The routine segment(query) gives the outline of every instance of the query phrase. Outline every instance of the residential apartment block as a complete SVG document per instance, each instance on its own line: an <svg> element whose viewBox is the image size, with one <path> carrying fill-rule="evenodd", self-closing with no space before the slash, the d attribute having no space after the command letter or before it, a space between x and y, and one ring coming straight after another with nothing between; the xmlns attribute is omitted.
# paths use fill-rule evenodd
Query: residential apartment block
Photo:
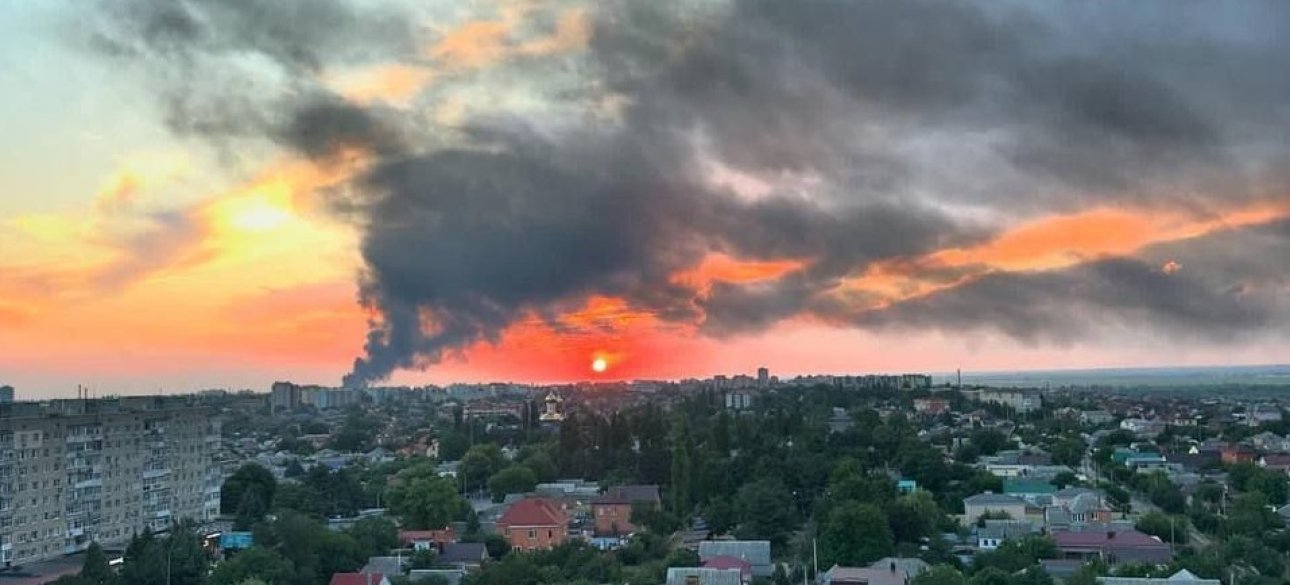
<svg viewBox="0 0 1290 585"><path fill-rule="evenodd" d="M146 527L162 532L178 519L213 520L218 514L222 475L216 460L220 447L220 420L191 396L59 400L0 404L0 566L7 567L52 558L85 549L94 540L106 546L122 544Z"/></svg>

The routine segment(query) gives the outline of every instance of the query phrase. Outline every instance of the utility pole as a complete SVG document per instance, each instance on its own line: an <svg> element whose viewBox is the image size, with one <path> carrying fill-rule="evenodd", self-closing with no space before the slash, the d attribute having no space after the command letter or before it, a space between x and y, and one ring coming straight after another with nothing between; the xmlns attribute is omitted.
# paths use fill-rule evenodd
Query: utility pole
<svg viewBox="0 0 1290 585"><path fill-rule="evenodd" d="M819 572L818 571L818 552L817 539L813 538L812 541L812 556L813 572L813 576L818 579Z"/></svg>

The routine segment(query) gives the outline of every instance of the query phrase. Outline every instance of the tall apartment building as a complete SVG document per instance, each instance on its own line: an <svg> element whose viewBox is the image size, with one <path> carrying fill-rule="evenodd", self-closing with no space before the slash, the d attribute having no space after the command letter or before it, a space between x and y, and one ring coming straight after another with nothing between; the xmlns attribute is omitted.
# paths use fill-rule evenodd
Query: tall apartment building
<svg viewBox="0 0 1290 585"><path fill-rule="evenodd" d="M0 404L0 566L7 567L52 558L85 549L94 540L106 546L120 545L148 526L154 531L166 531L174 520L191 519L206 523L218 515L222 474L216 460L220 447L220 420L192 396L58 400Z"/></svg>

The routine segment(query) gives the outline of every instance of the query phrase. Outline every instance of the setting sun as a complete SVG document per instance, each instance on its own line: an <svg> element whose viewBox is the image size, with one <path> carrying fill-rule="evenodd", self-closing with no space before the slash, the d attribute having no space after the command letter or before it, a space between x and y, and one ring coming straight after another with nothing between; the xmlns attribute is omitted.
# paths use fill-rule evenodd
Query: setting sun
<svg viewBox="0 0 1290 585"><path fill-rule="evenodd" d="M607 360L602 357L596 357L591 364L591 368L594 372L601 373L605 372L608 366Z"/></svg>

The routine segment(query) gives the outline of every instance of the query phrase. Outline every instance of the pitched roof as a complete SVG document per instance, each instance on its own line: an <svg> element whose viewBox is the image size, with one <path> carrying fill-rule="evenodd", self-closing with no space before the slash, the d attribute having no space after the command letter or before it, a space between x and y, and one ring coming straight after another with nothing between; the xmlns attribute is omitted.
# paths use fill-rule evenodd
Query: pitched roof
<svg viewBox="0 0 1290 585"><path fill-rule="evenodd" d="M931 567L928 563L918 558L890 557L886 557L876 561L870 565L871 568L880 569L889 569L893 562L898 569L903 571L911 578L916 576Z"/></svg>
<svg viewBox="0 0 1290 585"><path fill-rule="evenodd" d="M964 499L964 504L975 505L1007 505L1026 506L1024 501L1012 496L1001 494L997 494L987 493L978 494Z"/></svg>
<svg viewBox="0 0 1290 585"><path fill-rule="evenodd" d="M1057 490L1056 486L1046 481L1040 480L1014 479L1008 479L1004 481L1004 490L1005 494L1021 493L1028 494L1054 494Z"/></svg>
<svg viewBox="0 0 1290 585"><path fill-rule="evenodd" d="M486 558L487 554L486 546L482 543L452 543L444 545L442 552L438 555L436 561L444 563L477 563Z"/></svg>
<svg viewBox="0 0 1290 585"><path fill-rule="evenodd" d="M667 570L666 585L687 585L688 577L697 577L700 585L742 585L742 577L740 571L723 569L686 567L672 567Z"/></svg>
<svg viewBox="0 0 1290 585"><path fill-rule="evenodd" d="M719 556L729 556L745 560L752 565L767 565L771 564L770 551L770 541L704 541L699 544L699 553L700 559L705 560Z"/></svg>
<svg viewBox="0 0 1290 585"><path fill-rule="evenodd" d="M565 526L567 522L567 516L558 503L549 498L537 497L531 497L517 501L508 508L497 521L497 525L506 527L515 526Z"/></svg>
<svg viewBox="0 0 1290 585"><path fill-rule="evenodd" d="M703 567L708 568L732 570L738 570L746 578L751 578L752 565L744 559L730 556L716 556L708 559L703 562Z"/></svg>
<svg viewBox="0 0 1290 585"><path fill-rule="evenodd" d="M828 583L853 583L871 585L904 585L908 579L908 575L897 567L894 571L889 568L873 568L843 567L834 565L824 576L824 581Z"/></svg>
<svg viewBox="0 0 1290 585"><path fill-rule="evenodd" d="M605 494L596 498L592 503L607 504L630 504L636 502L648 502L655 503L660 502L659 485L623 485L609 487Z"/></svg>
<svg viewBox="0 0 1290 585"><path fill-rule="evenodd" d="M332 575L329 585L380 585L385 578L383 574L375 573L337 573Z"/></svg>
<svg viewBox="0 0 1290 585"><path fill-rule="evenodd" d="M1124 531L1055 532L1051 535L1058 548L1117 548L1121 547L1138 548L1168 548L1168 545L1153 537L1135 530Z"/></svg>

